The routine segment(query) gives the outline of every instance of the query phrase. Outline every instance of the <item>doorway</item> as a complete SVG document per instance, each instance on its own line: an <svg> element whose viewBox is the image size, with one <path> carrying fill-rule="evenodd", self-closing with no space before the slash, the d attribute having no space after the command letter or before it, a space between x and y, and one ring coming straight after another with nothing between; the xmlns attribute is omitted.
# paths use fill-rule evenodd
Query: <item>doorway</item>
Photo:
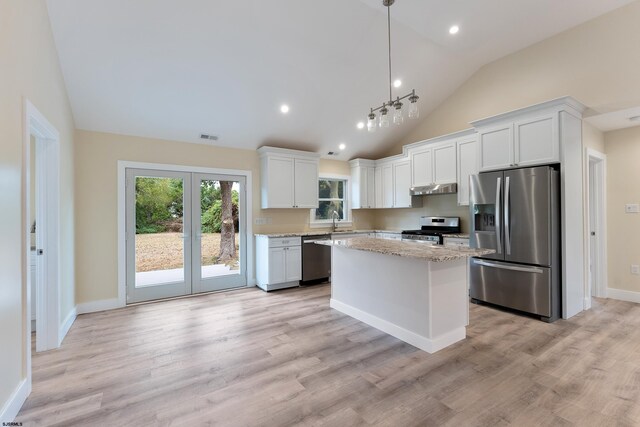
<svg viewBox="0 0 640 427"><path fill-rule="evenodd" d="M585 309L591 308L591 297L606 298L607 279L606 246L607 242L606 231L606 155L591 149L587 149L587 192L587 213L588 217L586 223L588 230L587 236L588 254L588 276L585 303Z"/></svg>
<svg viewBox="0 0 640 427"><path fill-rule="evenodd" d="M126 193L125 197L126 215L126 303L134 303L247 286L247 229L246 176L236 175L201 173L170 170L125 168Z"/></svg>
<svg viewBox="0 0 640 427"><path fill-rule="evenodd" d="M27 333L25 343L28 362L28 375L30 379L31 338L32 325L36 326L35 347L38 352L58 348L66 332L59 324L59 255L60 251L59 232L59 199L60 195L59 180L59 133L35 107L31 102L25 99L24 156L24 176L23 180L25 199L24 219L26 239L25 249L26 284L23 295L26 302L24 322Z"/></svg>

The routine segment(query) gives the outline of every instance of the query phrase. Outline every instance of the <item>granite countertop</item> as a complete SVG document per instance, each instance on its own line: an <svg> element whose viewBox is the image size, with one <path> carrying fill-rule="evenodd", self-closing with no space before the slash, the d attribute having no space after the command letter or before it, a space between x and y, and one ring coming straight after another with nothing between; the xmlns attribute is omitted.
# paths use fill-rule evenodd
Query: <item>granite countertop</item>
<svg viewBox="0 0 640 427"><path fill-rule="evenodd" d="M374 239L358 237L354 238L320 241L315 243L330 246L340 246L351 249L411 258L427 261L436 262L443 262L484 255L496 252L491 249L472 249L464 247L454 247L436 246L420 243L381 239Z"/></svg>
<svg viewBox="0 0 640 427"><path fill-rule="evenodd" d="M469 239L471 235L467 234L445 234L444 237L447 238L447 237L454 238Z"/></svg>
<svg viewBox="0 0 640 427"><path fill-rule="evenodd" d="M319 235L334 234L338 235L343 234L361 234L377 232L384 233L388 233L399 234L402 232L398 230L340 230L335 232L328 230L318 229L317 231L297 232L271 233L256 233L255 236L263 236L273 238L299 237Z"/></svg>

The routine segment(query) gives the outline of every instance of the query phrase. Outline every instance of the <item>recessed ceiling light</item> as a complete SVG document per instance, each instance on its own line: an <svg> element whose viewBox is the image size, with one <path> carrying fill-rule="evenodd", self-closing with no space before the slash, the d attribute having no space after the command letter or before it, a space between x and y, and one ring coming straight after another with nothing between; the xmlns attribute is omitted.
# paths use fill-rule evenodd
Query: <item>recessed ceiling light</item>
<svg viewBox="0 0 640 427"><path fill-rule="evenodd" d="M282 106L281 104L280 110L283 114L287 114L290 110L289 106L285 104L283 104Z"/></svg>
<svg viewBox="0 0 640 427"><path fill-rule="evenodd" d="M358 122L357 124L357 128L359 129L363 129L365 126L364 122Z"/></svg>
<svg viewBox="0 0 640 427"><path fill-rule="evenodd" d="M343 143L342 142L339 146L340 151L341 150L344 150L346 147L347 146Z"/></svg>
<svg viewBox="0 0 640 427"><path fill-rule="evenodd" d="M396 79L393 83L393 86L396 88L398 88L402 86L402 81L400 79Z"/></svg>
<svg viewBox="0 0 640 427"><path fill-rule="evenodd" d="M452 35L454 35L458 33L459 31L459 26L455 25L451 27L450 26L449 33Z"/></svg>

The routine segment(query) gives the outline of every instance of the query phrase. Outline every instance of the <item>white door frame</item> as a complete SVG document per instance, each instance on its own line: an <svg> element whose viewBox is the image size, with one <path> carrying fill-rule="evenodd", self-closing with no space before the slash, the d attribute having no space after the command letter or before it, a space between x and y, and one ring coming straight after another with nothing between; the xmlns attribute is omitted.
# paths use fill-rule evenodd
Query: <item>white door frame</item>
<svg viewBox="0 0 640 427"><path fill-rule="evenodd" d="M25 303L24 318L26 334L26 346L28 381L31 382L31 299L30 246L31 210L29 193L31 188L31 167L30 163L31 149L31 134L36 138L36 204L37 249L43 249L44 256L37 256L37 275L42 280L36 280L36 320L37 324L36 343L36 351L43 351L56 348L60 346L59 311L59 295L60 273L59 257L60 251L59 231L60 201L60 139L59 132L37 109L29 100L24 99L24 127L23 142L24 150L23 171L23 193L25 197L24 221L25 227L25 249L23 257L26 268L26 280L24 284L23 295Z"/></svg>
<svg viewBox="0 0 640 427"><path fill-rule="evenodd" d="M246 209L247 261L247 286L256 286L255 271L253 230L253 191L252 170L238 170L215 168L197 167L180 165L126 161L119 160L117 165L118 189L117 209L118 215L118 298L117 305L107 304L108 309L126 306L126 217L125 213L126 199L126 169L147 169L210 174L237 175L246 177Z"/></svg>
<svg viewBox="0 0 640 427"><path fill-rule="evenodd" d="M586 182L585 191L586 204L585 239L587 243L587 279L585 283L585 309L589 309L591 305L591 296L605 298L607 294L607 251L606 204L607 197L606 184L606 155L593 149L587 148L585 159ZM592 214L595 227L594 245L592 244L591 233ZM591 263L592 255L595 255L596 260L592 273ZM591 290L592 274L594 274L593 281L595 288ZM594 184L592 187L591 178L593 173Z"/></svg>

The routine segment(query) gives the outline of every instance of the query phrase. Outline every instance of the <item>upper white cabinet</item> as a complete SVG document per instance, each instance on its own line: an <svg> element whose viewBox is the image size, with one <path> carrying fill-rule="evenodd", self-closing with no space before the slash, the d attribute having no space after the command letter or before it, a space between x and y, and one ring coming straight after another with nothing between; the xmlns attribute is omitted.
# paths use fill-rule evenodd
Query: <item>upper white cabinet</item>
<svg viewBox="0 0 640 427"><path fill-rule="evenodd" d="M261 158L261 205L262 209L273 208L302 208L309 209L318 207L319 154L314 153L269 147L263 147L258 150Z"/></svg>
<svg viewBox="0 0 640 427"><path fill-rule="evenodd" d="M412 170L412 175L411 186L416 187L434 184L444 184L456 182L456 142L453 140L440 143L426 143L410 150L410 158Z"/></svg>
<svg viewBox="0 0 640 427"><path fill-rule="evenodd" d="M375 162L371 160L358 159L350 161L351 169L352 209L376 208L376 175Z"/></svg>
<svg viewBox="0 0 640 427"><path fill-rule="evenodd" d="M388 163L380 166L381 171L382 195L382 208L394 208L394 169L392 163Z"/></svg>
<svg viewBox="0 0 640 427"><path fill-rule="evenodd" d="M411 183L411 164L410 160L403 160L401 161L394 162L393 167L393 180L394 198L393 207L398 208L411 207L411 197L410 193Z"/></svg>
<svg viewBox="0 0 640 427"><path fill-rule="evenodd" d="M513 127L512 124L508 124L481 130L478 135L479 165L481 170L489 170L509 168L513 165L514 161Z"/></svg>
<svg viewBox="0 0 640 427"><path fill-rule="evenodd" d="M515 163L516 166L525 166L546 163L558 162L560 158L558 119L558 114L551 114L518 121L514 123Z"/></svg>
<svg viewBox="0 0 640 427"><path fill-rule="evenodd" d="M457 140L457 164L458 204L461 205L469 205L469 196L470 176L478 173L477 150L477 137L474 134L466 139Z"/></svg>
<svg viewBox="0 0 640 427"><path fill-rule="evenodd" d="M514 120L504 121L498 124L478 125L478 142L479 170L483 171L555 163L560 161L560 153L558 115L557 110L545 113L526 114Z"/></svg>
<svg viewBox="0 0 640 427"><path fill-rule="evenodd" d="M456 182L456 145L455 141L435 145L433 149L433 175L434 173L433 182L435 184L444 184Z"/></svg>
<svg viewBox="0 0 640 427"><path fill-rule="evenodd" d="M412 178L411 185L415 187L429 185L433 183L434 176L433 165L433 149L430 147L425 147L411 152L410 159L413 166L412 173Z"/></svg>
<svg viewBox="0 0 640 427"><path fill-rule="evenodd" d="M383 208L383 185L382 172L382 168L378 166L375 167L374 176L375 204L375 208Z"/></svg>

